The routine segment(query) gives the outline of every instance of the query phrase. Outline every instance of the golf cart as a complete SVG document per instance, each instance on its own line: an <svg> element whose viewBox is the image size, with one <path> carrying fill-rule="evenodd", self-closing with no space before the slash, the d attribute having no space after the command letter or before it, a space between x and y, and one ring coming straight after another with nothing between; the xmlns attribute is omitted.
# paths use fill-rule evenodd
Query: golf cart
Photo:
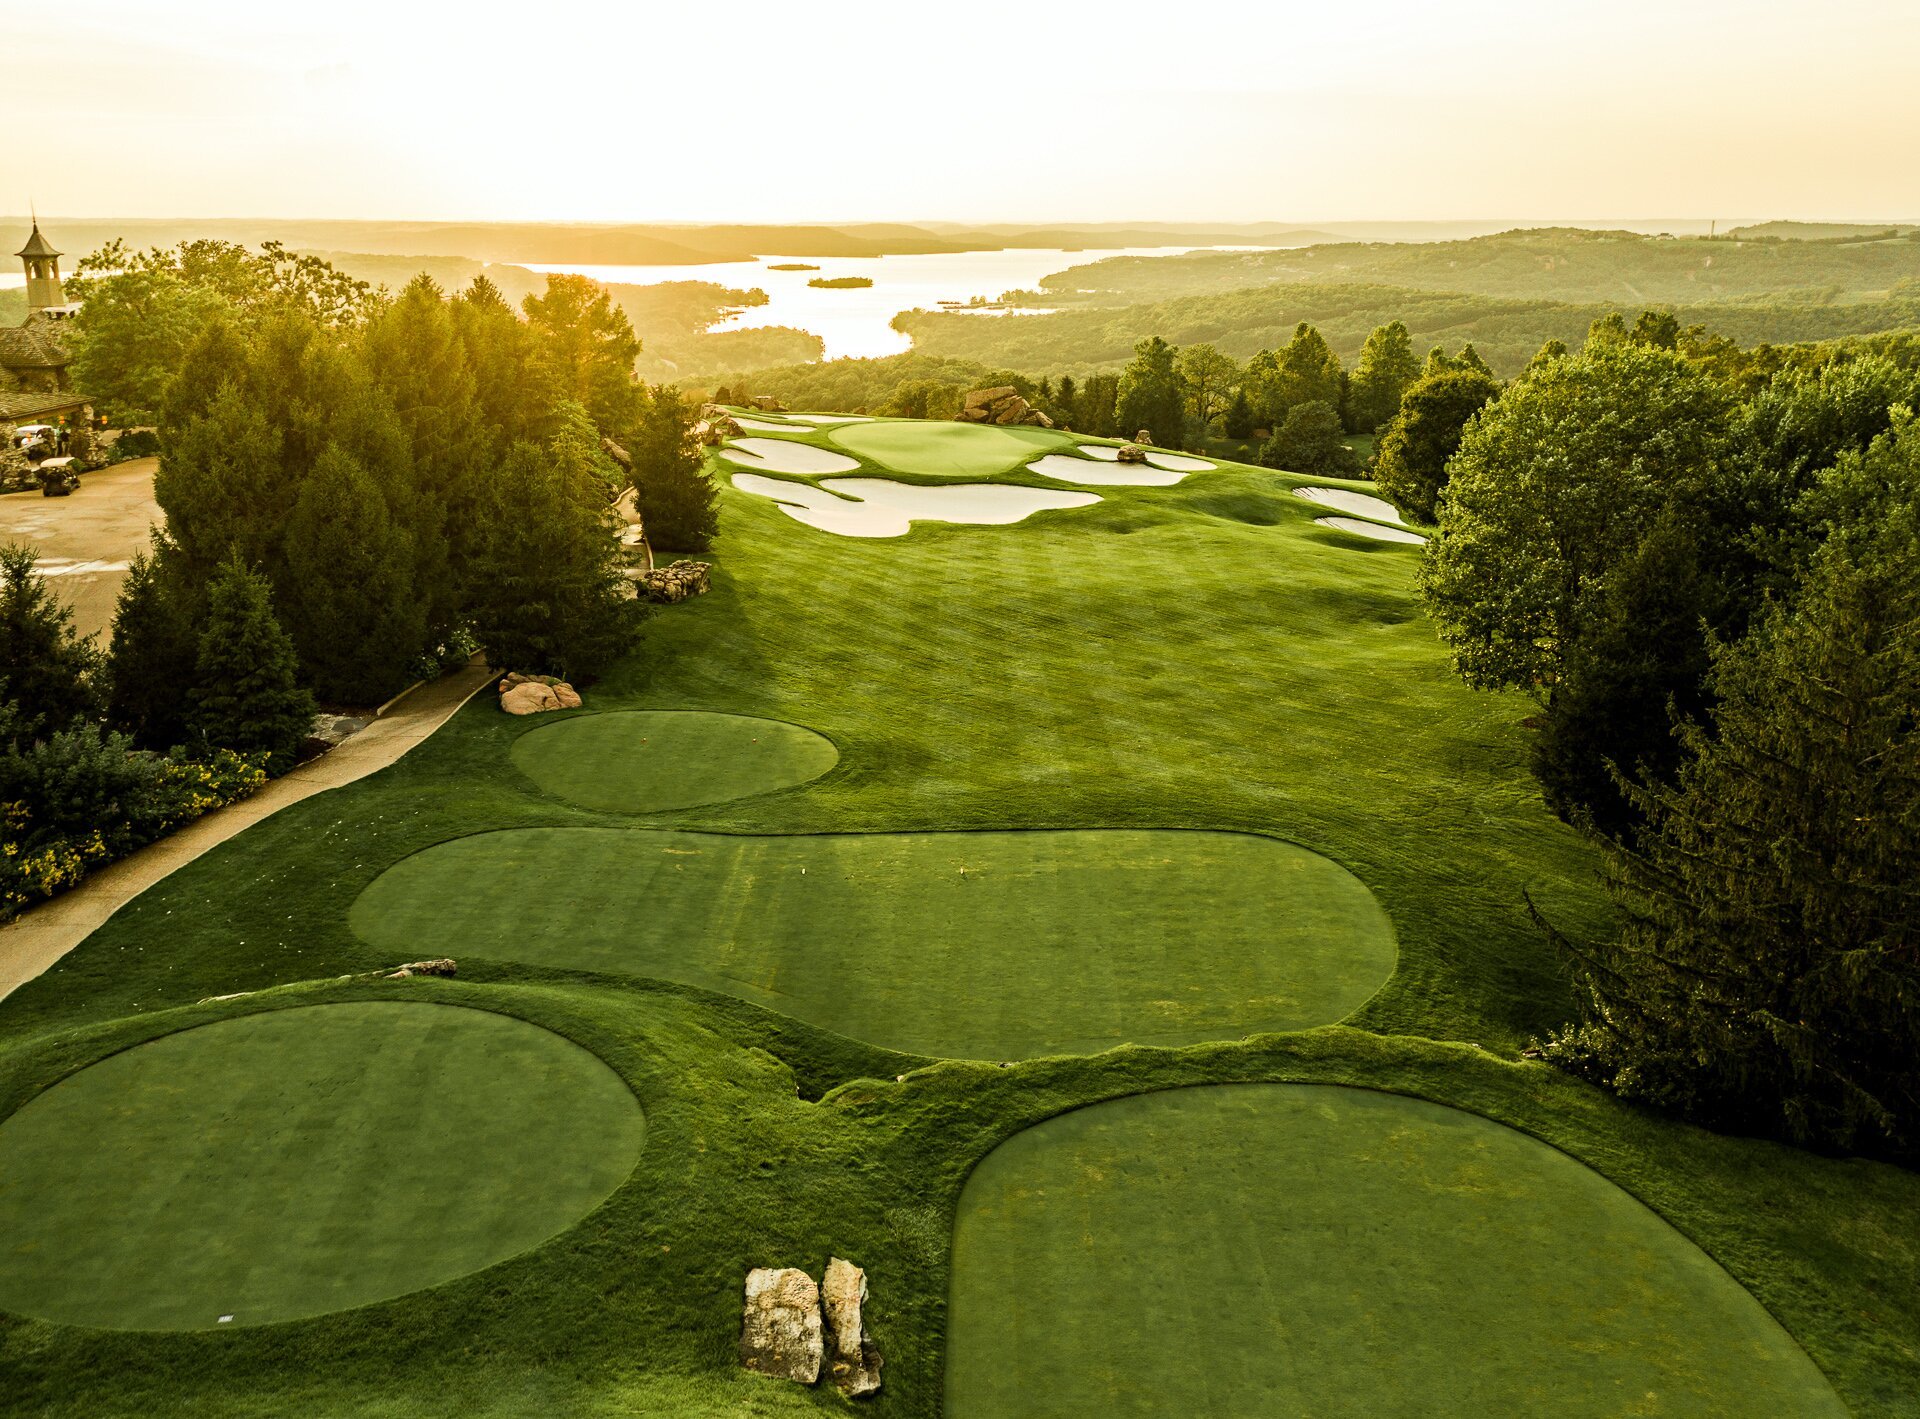
<svg viewBox="0 0 1920 1419"><path fill-rule="evenodd" d="M77 458L67 456L44 459L39 465L38 471L43 497L67 496L77 490L80 484L80 470Z"/></svg>

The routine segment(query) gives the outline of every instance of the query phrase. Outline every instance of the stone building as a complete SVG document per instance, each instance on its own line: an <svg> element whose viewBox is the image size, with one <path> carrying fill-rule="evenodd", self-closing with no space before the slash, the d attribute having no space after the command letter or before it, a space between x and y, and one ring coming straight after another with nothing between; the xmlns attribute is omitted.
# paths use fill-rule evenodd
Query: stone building
<svg viewBox="0 0 1920 1419"><path fill-rule="evenodd" d="M65 425L89 445L93 413L88 397L73 388L69 375L71 355L60 324L74 313L78 305L65 301L59 265L61 254L41 232L36 220L25 246L17 254L26 271L27 318L20 326L0 326L0 434L7 441L0 445L0 458L11 450L11 426L30 424Z"/></svg>

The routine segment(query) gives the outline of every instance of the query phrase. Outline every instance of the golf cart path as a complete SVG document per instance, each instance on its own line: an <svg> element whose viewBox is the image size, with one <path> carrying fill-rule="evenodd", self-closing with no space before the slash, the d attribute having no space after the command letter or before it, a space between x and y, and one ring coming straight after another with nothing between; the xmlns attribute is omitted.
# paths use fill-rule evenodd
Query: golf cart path
<svg viewBox="0 0 1920 1419"><path fill-rule="evenodd" d="M0 1000L49 968L136 896L187 863L282 808L329 789L345 785L391 765L445 723L471 696L493 681L493 673L484 665L471 666L409 692L389 711L327 753L266 784L253 796L202 816L172 834L88 875L73 888L28 910L0 930Z"/></svg>

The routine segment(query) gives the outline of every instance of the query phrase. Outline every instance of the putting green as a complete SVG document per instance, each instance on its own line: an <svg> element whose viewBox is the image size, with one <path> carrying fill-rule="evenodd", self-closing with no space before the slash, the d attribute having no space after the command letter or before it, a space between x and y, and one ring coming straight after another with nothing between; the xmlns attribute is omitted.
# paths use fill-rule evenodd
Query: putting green
<svg viewBox="0 0 1920 1419"><path fill-rule="evenodd" d="M1772 1317L1709 1257L1624 1191L1550 1147L1486 1119L1410 1098L1324 1085L1210 1085L1120 1099L1071 1112L1013 1136L975 1168L956 1218L944 1413L951 1419L1090 1419L1113 1415L1316 1416L1550 1415L1845 1416L1825 1378Z"/></svg>
<svg viewBox="0 0 1920 1419"><path fill-rule="evenodd" d="M1091 1053L1125 1042L1175 1045L1327 1023L1349 1014L1387 979L1397 959L1392 926L1367 889L1341 866L1297 846L1253 835L1190 831L1096 831L750 836L592 828L535 828L487 833L442 843L398 863L370 884L350 910L352 929L370 944L415 954L477 954L546 966L662 977L725 992L875 1044L929 1055L1007 1059L1053 1053Z"/></svg>
<svg viewBox="0 0 1920 1419"><path fill-rule="evenodd" d="M834 743L810 730L786 722L719 713L682 711L605 713L563 720L536 728L516 739L510 754L515 765L547 793L587 807L615 811L652 812L716 803L803 784L829 771L839 758Z"/></svg>
<svg viewBox="0 0 1920 1419"><path fill-rule="evenodd" d="M869 422L833 428L828 435L831 441L856 454L900 472L930 476L957 477L994 476L1020 467L1038 454L1066 447L1070 441L1044 429L927 421Z"/></svg>
<svg viewBox="0 0 1920 1419"><path fill-rule="evenodd" d="M178 1032L111 1057L62 1080L0 1124L0 1309L73 1325L175 1330L281 1321L362 1305L447 1281L525 1251L568 1227L602 1202L632 1170L642 1145L643 1119L636 1097L603 1061L570 1041L527 1022L478 1010L411 1002L295 1007Z"/></svg>

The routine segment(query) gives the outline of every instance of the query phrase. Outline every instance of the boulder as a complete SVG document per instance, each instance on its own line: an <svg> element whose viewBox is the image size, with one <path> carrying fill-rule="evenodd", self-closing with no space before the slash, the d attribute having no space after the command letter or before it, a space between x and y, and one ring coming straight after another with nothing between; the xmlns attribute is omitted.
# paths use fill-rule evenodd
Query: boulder
<svg viewBox="0 0 1920 1419"><path fill-rule="evenodd" d="M1128 443L1119 449L1116 456L1119 463L1145 464L1147 460L1146 450L1135 443Z"/></svg>
<svg viewBox="0 0 1920 1419"><path fill-rule="evenodd" d="M564 710L582 708L582 697L567 682L560 682L550 687L559 702L559 708Z"/></svg>
<svg viewBox="0 0 1920 1419"><path fill-rule="evenodd" d="M580 708L580 697L570 684L550 676L535 677L511 672L498 685L501 709L510 714L523 715L555 710Z"/></svg>
<svg viewBox="0 0 1920 1419"><path fill-rule="evenodd" d="M755 1268L746 1277L743 1328L739 1344L740 1363L746 1370L810 1385L820 1378L824 1348L819 1290L807 1272L796 1268Z"/></svg>
<svg viewBox="0 0 1920 1419"><path fill-rule="evenodd" d="M644 570L634 569L625 573L643 600L672 605L710 590L710 564L686 559L678 559L667 566Z"/></svg>
<svg viewBox="0 0 1920 1419"><path fill-rule="evenodd" d="M749 401L752 408L765 412L778 413L788 413L788 406L772 396L755 396Z"/></svg>
<svg viewBox="0 0 1920 1419"><path fill-rule="evenodd" d="M1152 445L1154 441L1151 431L1146 429L1141 429L1136 433L1134 442L1141 445Z"/></svg>
<svg viewBox="0 0 1920 1419"><path fill-rule="evenodd" d="M838 1390L852 1398L873 1393L881 1387L880 1370L883 1361L876 1344L864 1334L862 1308L868 1293L865 1271L838 1257L831 1258L822 1281L822 1299L829 1372Z"/></svg>
<svg viewBox="0 0 1920 1419"><path fill-rule="evenodd" d="M609 437L603 435L600 442L602 451L627 474L632 474L632 460L627 450Z"/></svg>
<svg viewBox="0 0 1920 1419"><path fill-rule="evenodd" d="M961 422L1052 427L1052 422L1046 415L1034 409L1011 385L972 390L964 396L963 406L956 419Z"/></svg>

